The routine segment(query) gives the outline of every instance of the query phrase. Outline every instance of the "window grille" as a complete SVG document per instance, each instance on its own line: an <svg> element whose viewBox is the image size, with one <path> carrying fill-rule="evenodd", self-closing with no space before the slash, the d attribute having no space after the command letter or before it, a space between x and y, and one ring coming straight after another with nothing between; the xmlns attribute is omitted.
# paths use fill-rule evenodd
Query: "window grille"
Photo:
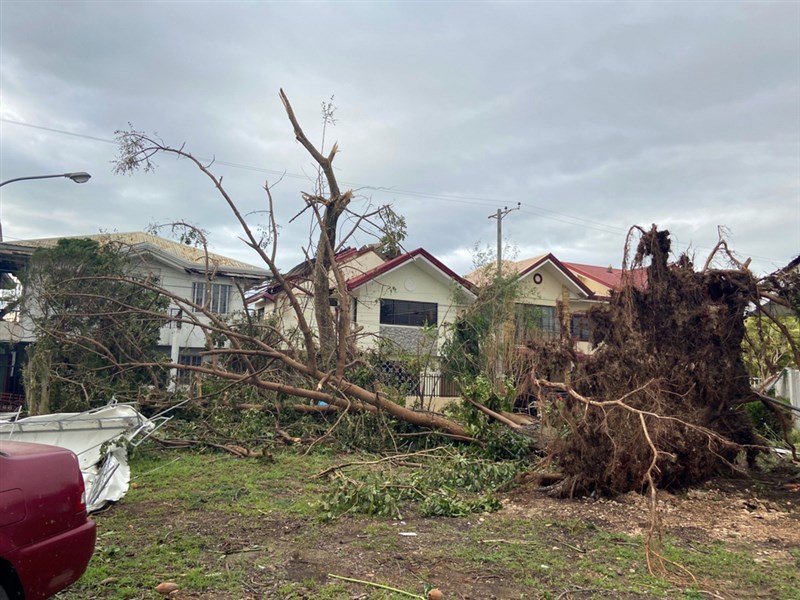
<svg viewBox="0 0 800 600"><path fill-rule="evenodd" d="M229 314L229 301L231 285L215 283L211 284L207 282L193 282L193 302L198 305L206 307L210 312L218 314Z"/></svg>

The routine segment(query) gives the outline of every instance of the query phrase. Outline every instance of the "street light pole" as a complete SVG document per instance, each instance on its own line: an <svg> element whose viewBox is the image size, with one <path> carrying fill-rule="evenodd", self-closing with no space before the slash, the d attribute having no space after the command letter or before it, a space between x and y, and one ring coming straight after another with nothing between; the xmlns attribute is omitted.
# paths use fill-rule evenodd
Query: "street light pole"
<svg viewBox="0 0 800 600"><path fill-rule="evenodd" d="M78 184L86 183L91 177L90 173L82 172L72 172L68 173L48 175L28 176L15 178L0 182L0 187L4 186L8 184L20 181L44 179L57 178L67 178ZM2 227L2 223L0 220L0 242L3 242Z"/></svg>
<svg viewBox="0 0 800 600"><path fill-rule="evenodd" d="M67 178L77 183L86 183L91 177L90 173L83 172L74 172L72 173L68 173L49 175L29 176L10 179L0 183L0 187L1 187L7 184L19 181L55 178Z"/></svg>

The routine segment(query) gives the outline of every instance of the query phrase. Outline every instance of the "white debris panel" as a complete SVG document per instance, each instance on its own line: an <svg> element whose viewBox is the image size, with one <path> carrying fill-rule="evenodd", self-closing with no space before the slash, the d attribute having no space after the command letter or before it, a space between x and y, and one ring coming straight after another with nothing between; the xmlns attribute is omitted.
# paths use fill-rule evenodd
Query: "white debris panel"
<svg viewBox="0 0 800 600"><path fill-rule="evenodd" d="M130 472L127 457L128 445L136 446L168 419L161 417L146 419L133 405L112 403L103 407L80 413L59 413L16 419L0 419L0 439L47 444L67 448L74 452L78 457L86 488L86 504L89 512L97 511L109 502L121 500L129 488Z"/></svg>

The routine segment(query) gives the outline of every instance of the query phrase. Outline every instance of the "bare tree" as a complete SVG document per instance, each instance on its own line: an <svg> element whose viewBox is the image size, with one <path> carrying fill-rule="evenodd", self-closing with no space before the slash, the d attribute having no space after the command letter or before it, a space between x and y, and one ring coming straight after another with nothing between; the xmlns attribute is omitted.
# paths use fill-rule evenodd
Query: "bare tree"
<svg viewBox="0 0 800 600"><path fill-rule="evenodd" d="M169 298L172 303L184 309L181 317L227 343L207 350L209 356L236 358L237 369L229 369L230 359L196 366L165 365L215 376L233 383L245 383L262 389L327 403L344 410L382 411L413 424L434 429L459 439L471 439L466 429L458 423L434 413L413 411L389 399L379 387L367 389L348 380L347 370L354 360L354 336L348 310L350 300L344 275L336 260L337 249L357 228L381 219L386 215L384 207L362 214L351 213L348 207L353 197L353 190L341 191L332 165L339 147L335 143L326 155L311 142L304 132L285 93L281 89L280 96L296 138L318 165L320 175L314 193L302 193L304 204L300 214L309 210L318 239L310 241L309 253L315 324L309 322L304 311L304 290L301 283L284 275L276 263L278 228L274 219L272 191L268 183L265 187L269 225L260 235L250 225L209 164L196 157L183 147L172 147L156 137L132 129L117 132L120 149L115 168L117 173L130 174L138 170L153 171L156 154L173 155L190 161L212 182L241 226L243 240L260 258L272 273L276 284L283 290L299 329L302 345L298 349L277 327L266 325L271 335L255 336L225 321L202 306L168 292L153 283L143 282L148 288ZM274 378L275 372L260 366L260 360L265 358L293 376L287 379ZM338 240L343 215L354 219L355 226ZM335 281L334 292L338 306L342 307L336 319L331 308L331 275Z"/></svg>

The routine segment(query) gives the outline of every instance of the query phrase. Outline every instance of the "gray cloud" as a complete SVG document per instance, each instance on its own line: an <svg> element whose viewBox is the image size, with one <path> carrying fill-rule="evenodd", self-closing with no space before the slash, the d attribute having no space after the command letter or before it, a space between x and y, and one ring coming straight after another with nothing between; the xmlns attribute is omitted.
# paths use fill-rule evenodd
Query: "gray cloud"
<svg viewBox="0 0 800 600"><path fill-rule="evenodd" d="M106 139L127 123L220 162L214 165L245 212L265 209L264 181L289 173L273 190L281 228L282 265L298 261L309 226L288 221L301 207L298 191L312 187L313 164L294 140L276 93L285 88L311 139L321 139L320 102L335 93L338 122L326 135L340 143L339 176L376 204L392 201L409 222L408 247L424 246L462 272L470 270L470 250L477 241L493 245L495 221L487 218L496 208L521 202L523 208L503 221L508 242L526 255L552 251L563 260L619 265L626 232L631 225L657 223L673 231L678 251L691 247L701 254L715 244L718 224L729 227L736 249L762 271L772 270L800 252L800 5L789 3L575 3L437 4L49 2L2 2L0 6L0 177L87 169L95 177L84 186L58 181L12 184L1 189L3 232L9 238L141 229L151 222L185 219L211 230L215 250L253 261L236 238L236 224L211 185L187 163L162 157L157 173L130 177L112 175L113 144L12 124L16 121Z"/></svg>

